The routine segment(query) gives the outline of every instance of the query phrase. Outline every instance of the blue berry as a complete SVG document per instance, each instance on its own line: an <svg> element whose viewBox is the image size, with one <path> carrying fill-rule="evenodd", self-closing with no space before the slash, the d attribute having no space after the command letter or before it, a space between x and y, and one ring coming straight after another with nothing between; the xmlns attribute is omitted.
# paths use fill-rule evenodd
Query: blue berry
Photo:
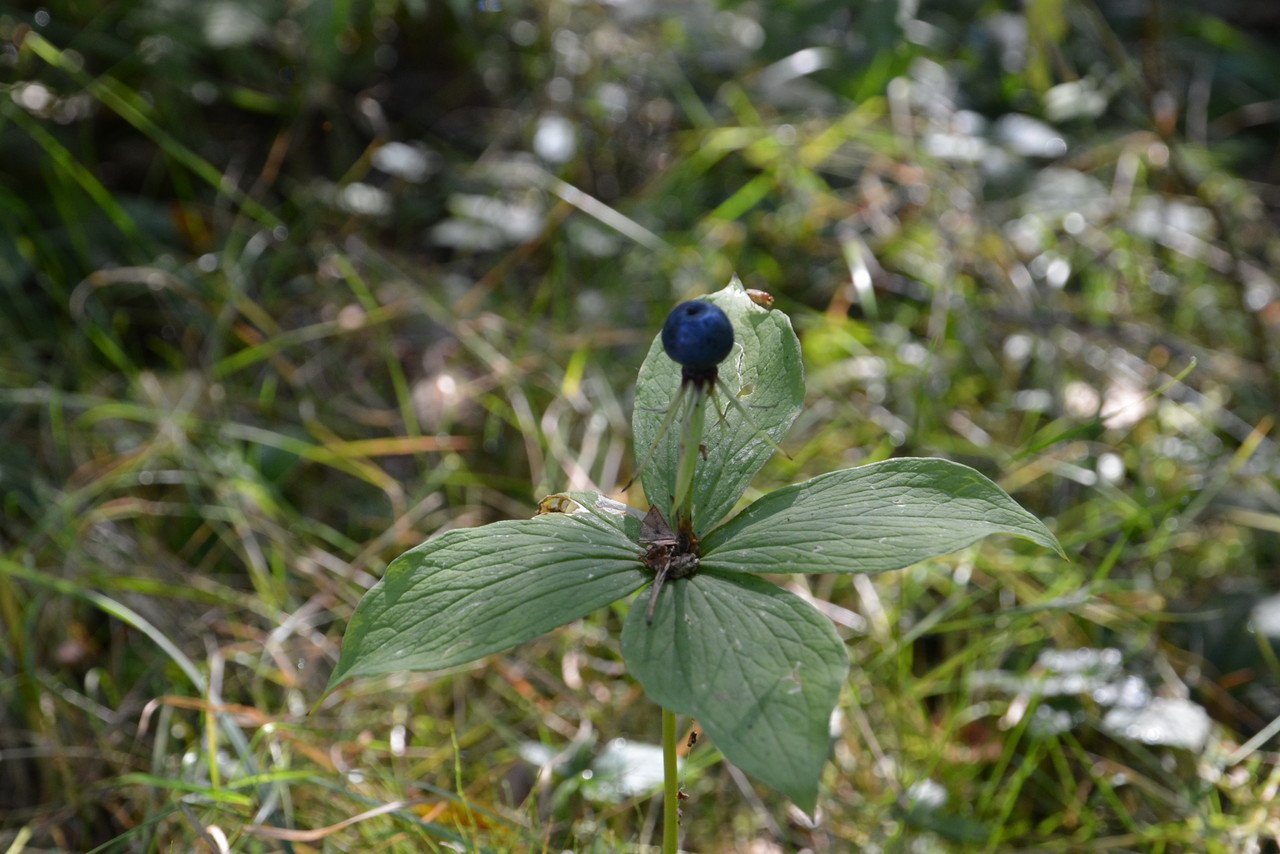
<svg viewBox="0 0 1280 854"><path fill-rule="evenodd" d="M708 301L697 300L680 303L669 314L664 324L661 335L664 350L671 359L686 369L694 371L710 371L726 358L733 346L734 338L732 325L725 313L718 307Z"/></svg>

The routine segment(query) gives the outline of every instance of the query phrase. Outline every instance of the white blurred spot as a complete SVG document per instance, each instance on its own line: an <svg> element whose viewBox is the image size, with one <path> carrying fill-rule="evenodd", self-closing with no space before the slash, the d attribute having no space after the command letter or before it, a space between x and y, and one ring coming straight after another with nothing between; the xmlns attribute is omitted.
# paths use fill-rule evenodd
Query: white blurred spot
<svg viewBox="0 0 1280 854"><path fill-rule="evenodd" d="M663 760L662 747L617 738L610 741L603 751L594 760L589 771L584 773L583 793L592 800L615 803L650 792L662 784L663 776Z"/></svg>
<svg viewBox="0 0 1280 854"><path fill-rule="evenodd" d="M470 402L457 379L449 373L441 372L418 380L412 388L411 395L415 411L423 428L433 432L440 430L449 421L457 416L464 405Z"/></svg>
<svg viewBox="0 0 1280 854"><path fill-rule="evenodd" d="M1075 716L1070 712L1064 709L1059 709L1046 705L1037 706L1029 723L1029 729L1035 736L1043 738L1061 734L1070 730L1075 723Z"/></svg>
<svg viewBox="0 0 1280 854"><path fill-rule="evenodd" d="M1269 638L1275 638L1280 637L1280 595L1265 598L1255 604L1250 613L1250 623L1253 630L1264 637Z"/></svg>
<svg viewBox="0 0 1280 854"><path fill-rule="evenodd" d="M952 133L930 133L924 139L924 148L929 155L949 162L976 163L982 161L988 152L988 147L985 141L978 137Z"/></svg>
<svg viewBox="0 0 1280 854"><path fill-rule="evenodd" d="M206 11L203 31L206 40L210 47L217 49L240 47L250 44L267 29L265 22L250 10L247 5L234 2L218 2L209 6Z"/></svg>
<svg viewBox="0 0 1280 854"><path fill-rule="evenodd" d="M511 242L523 242L537 236L544 228L545 218L540 207L530 201L509 201L488 196L467 194L456 194L449 199L449 208L461 218L474 220L496 229Z"/></svg>
<svg viewBox="0 0 1280 854"><path fill-rule="evenodd" d="M1213 214L1205 208L1178 200L1167 200L1154 196L1147 196L1140 201L1129 220L1130 228L1142 236L1153 240L1174 241L1182 234L1205 238L1210 236L1214 228Z"/></svg>
<svg viewBox="0 0 1280 854"><path fill-rule="evenodd" d="M951 118L950 123L950 131L966 136L973 136L984 133L987 127L987 119L981 114L972 110L957 110Z"/></svg>
<svg viewBox="0 0 1280 854"><path fill-rule="evenodd" d="M798 78L806 76L831 65L835 57L835 53L827 48L809 47L798 51L768 66L761 71L758 78L760 86L767 90L777 88Z"/></svg>
<svg viewBox="0 0 1280 854"><path fill-rule="evenodd" d="M554 764L556 757L556 752L550 747L539 742L523 741L517 745L517 755L526 762L540 768L549 768Z"/></svg>
<svg viewBox="0 0 1280 854"><path fill-rule="evenodd" d="M562 164L571 161L577 152L577 142L576 129L570 121L561 115L551 113L539 118L533 140L533 147L536 154L550 163Z"/></svg>
<svg viewBox="0 0 1280 854"><path fill-rule="evenodd" d="M573 93L572 83L566 78L562 76L557 76L548 82L546 89L547 95L551 100L560 103L568 102L572 97Z"/></svg>
<svg viewBox="0 0 1280 854"><path fill-rule="evenodd" d="M435 171L436 159L433 152L420 145L411 145L400 142L387 142L373 153L371 160L373 167L385 173L415 183L422 182Z"/></svg>
<svg viewBox="0 0 1280 854"><path fill-rule="evenodd" d="M365 321L366 315L363 309L358 304L348 304L341 309L338 313L337 320L338 327L345 331L352 331L361 327Z"/></svg>
<svg viewBox="0 0 1280 854"><path fill-rule="evenodd" d="M1049 219L1056 219L1076 211L1088 221L1096 221L1105 217L1111 210L1111 196L1106 186L1095 177L1070 169L1050 167L1039 171L1022 199L1026 216L1037 215Z"/></svg>
<svg viewBox="0 0 1280 854"><path fill-rule="evenodd" d="M757 50L765 43L765 31L763 27L758 21L751 17L733 14L729 29L732 36L743 48L752 51Z"/></svg>
<svg viewBox="0 0 1280 854"><path fill-rule="evenodd" d="M1014 152L1022 156L1049 159L1060 157L1067 152L1067 144L1063 137L1053 128L1047 124L1029 116L1018 114L1007 114L998 121L995 129L996 137Z"/></svg>
<svg viewBox="0 0 1280 854"><path fill-rule="evenodd" d="M1040 248L1045 232L1045 227L1042 218L1034 214L1030 214L1007 222L1004 227L1005 234L1023 256L1028 256L1034 253Z"/></svg>
<svg viewBox="0 0 1280 854"><path fill-rule="evenodd" d="M609 257L617 254L621 249L621 242L615 234L580 220L574 219L567 224L566 232L569 239L575 247L594 257Z"/></svg>
<svg viewBox="0 0 1280 854"><path fill-rule="evenodd" d="M1153 404L1144 389L1126 380L1115 380L1105 391L1102 417L1105 428L1121 430L1129 428L1137 424L1151 411Z"/></svg>
<svg viewBox="0 0 1280 854"><path fill-rule="evenodd" d="M617 83L609 82L601 85L597 91L596 96L600 105L608 114L611 121L621 121L626 118L630 100L629 94L626 88Z"/></svg>
<svg viewBox="0 0 1280 854"><path fill-rule="evenodd" d="M1280 295L1280 290L1274 283L1264 276L1255 278L1246 276L1247 283L1245 287L1244 298L1244 304L1249 311L1259 312Z"/></svg>
<svg viewBox="0 0 1280 854"><path fill-rule="evenodd" d="M1204 708L1188 700L1175 698L1155 698L1147 706L1136 709L1120 707L1110 709L1102 720L1103 729L1116 736L1146 744L1176 747L1198 752L1205 747L1212 723Z"/></svg>
<svg viewBox="0 0 1280 854"><path fill-rule="evenodd" d="M888 372L887 365L882 358L870 355L853 357L846 362L848 376L853 379L863 381L872 381L884 378Z"/></svg>
<svg viewBox="0 0 1280 854"><path fill-rule="evenodd" d="M916 342L905 342L898 349L897 355L900 362L907 365L918 367L924 364L928 357L928 351L926 347Z"/></svg>
<svg viewBox="0 0 1280 854"><path fill-rule="evenodd" d="M944 807L948 799L948 794L944 786L929 778L914 782L905 792L908 804L928 810L936 810Z"/></svg>
<svg viewBox="0 0 1280 854"><path fill-rule="evenodd" d="M518 45L525 47L533 45L536 41L538 37L538 29L536 25L530 21L526 20L519 20L514 23L510 30L510 34L513 41Z"/></svg>
<svg viewBox="0 0 1280 854"><path fill-rule="evenodd" d="M445 247L478 251L489 251L500 248L506 242L498 229L484 223L458 219L450 219L437 224L430 231L430 238L433 244Z"/></svg>
<svg viewBox="0 0 1280 854"><path fill-rule="evenodd" d="M779 70L784 70L792 76L804 76L815 72L829 65L832 58L830 52L816 47L802 49L772 66Z"/></svg>
<svg viewBox="0 0 1280 854"><path fill-rule="evenodd" d="M1028 389L1017 392L1013 398L1013 406L1016 410L1031 412L1046 412L1052 407L1052 395L1047 390L1039 389Z"/></svg>
<svg viewBox="0 0 1280 854"><path fill-rule="evenodd" d="M1169 156L1170 153L1168 147L1163 142L1155 141L1147 148L1147 158L1153 168L1162 168L1168 164Z"/></svg>
<svg viewBox="0 0 1280 854"><path fill-rule="evenodd" d="M1107 109L1107 98L1098 88L1094 81L1086 79L1065 82L1054 86L1044 94L1045 115L1050 121L1057 122L1079 118L1097 118Z"/></svg>
<svg viewBox="0 0 1280 854"><path fill-rule="evenodd" d="M360 182L353 182L340 189L337 200L339 207L350 213L361 215L376 216L390 214L392 207L391 197L387 192L368 184Z"/></svg>
<svg viewBox="0 0 1280 854"><path fill-rule="evenodd" d="M1070 263L1066 259L1061 257L1057 257L1050 261L1045 271L1045 280L1052 287L1059 289L1065 286L1069 278L1071 271Z"/></svg>
<svg viewBox="0 0 1280 854"><path fill-rule="evenodd" d="M1148 704L1151 699L1151 693L1145 682L1140 678L1129 673L1117 681L1110 682L1095 689L1092 694L1093 700L1101 705L1131 708L1139 708Z"/></svg>
<svg viewBox="0 0 1280 854"><path fill-rule="evenodd" d="M1148 283L1153 292L1166 296L1172 294L1177 290L1178 280L1173 276L1165 271L1157 270L1152 272L1149 278Z"/></svg>
<svg viewBox="0 0 1280 854"><path fill-rule="evenodd" d="M40 113L47 109L54 101L53 93L46 87L39 83L31 83L21 84L12 90L11 96L15 103L27 110L34 113Z"/></svg>
<svg viewBox="0 0 1280 854"><path fill-rule="evenodd" d="M1125 467L1122 457L1114 453L1108 452L1100 455L1096 466L1098 475L1104 483L1115 484L1124 479Z"/></svg>
<svg viewBox="0 0 1280 854"><path fill-rule="evenodd" d="M1000 48L1000 63L1003 70L1009 73L1020 73L1025 66L1028 37L1028 28L1026 18L1021 15L1006 12L994 15L986 22L990 35Z"/></svg>
<svg viewBox="0 0 1280 854"><path fill-rule="evenodd" d="M1033 342L1030 336L1022 334L1014 334L1006 338L1003 347L1004 354L1007 359L1017 364L1022 364L1029 358L1033 347Z"/></svg>

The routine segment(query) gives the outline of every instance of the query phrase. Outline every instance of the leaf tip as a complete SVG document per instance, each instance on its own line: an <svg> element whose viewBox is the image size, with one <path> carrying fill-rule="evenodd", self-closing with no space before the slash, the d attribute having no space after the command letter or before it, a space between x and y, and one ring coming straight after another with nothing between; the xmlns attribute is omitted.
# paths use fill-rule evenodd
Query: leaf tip
<svg viewBox="0 0 1280 854"><path fill-rule="evenodd" d="M800 809L809 820L813 821L817 809L818 787L815 783L811 790L807 789L803 791L788 793L788 797L796 807Z"/></svg>
<svg viewBox="0 0 1280 854"><path fill-rule="evenodd" d="M325 700L334 692L337 687L351 675L349 668L340 660L338 665L336 666L323 690L306 712L308 717L314 714Z"/></svg>
<svg viewBox="0 0 1280 854"><path fill-rule="evenodd" d="M1021 533L1022 537L1054 552L1062 559L1070 562L1070 558L1056 535L1036 516L1018 505L1020 509L1032 523L1028 529Z"/></svg>
<svg viewBox="0 0 1280 854"><path fill-rule="evenodd" d="M323 700L330 694L343 682L350 676L350 667L343 662L339 661L321 694L319 700Z"/></svg>

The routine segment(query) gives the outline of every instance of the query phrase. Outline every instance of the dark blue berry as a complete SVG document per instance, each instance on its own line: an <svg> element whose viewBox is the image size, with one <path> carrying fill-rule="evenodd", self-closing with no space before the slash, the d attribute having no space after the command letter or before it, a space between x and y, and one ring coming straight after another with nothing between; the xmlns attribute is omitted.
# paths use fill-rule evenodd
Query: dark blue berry
<svg viewBox="0 0 1280 854"><path fill-rule="evenodd" d="M664 324L661 336L664 350L673 361L692 371L710 371L726 358L733 346L734 338L732 325L725 313L718 307L709 302L698 300L680 303L669 314Z"/></svg>

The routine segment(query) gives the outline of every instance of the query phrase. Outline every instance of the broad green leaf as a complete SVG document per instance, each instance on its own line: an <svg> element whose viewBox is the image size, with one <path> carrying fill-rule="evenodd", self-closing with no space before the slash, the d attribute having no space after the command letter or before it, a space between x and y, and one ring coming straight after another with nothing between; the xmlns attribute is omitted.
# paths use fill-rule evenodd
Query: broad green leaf
<svg viewBox="0 0 1280 854"><path fill-rule="evenodd" d="M480 528L449 532L410 551L393 561L384 577L361 600L347 628L338 665L330 680L330 688L347 677L450 667L513 647L629 594L651 580L639 560L642 550L626 536L623 512L612 516L594 509L590 512L553 512L530 519L499 522Z"/></svg>
<svg viewBox="0 0 1280 854"><path fill-rule="evenodd" d="M991 480L967 466L941 459L900 458L823 475L768 493L703 539L701 564L703 568L767 574L851 572L872 573L905 567L930 557L948 554L993 533L1022 537L1064 554L1054 535Z"/></svg>
<svg viewBox="0 0 1280 854"><path fill-rule="evenodd" d="M811 814L815 806L821 771L828 756L830 718L849 669L847 652L828 620L800 598L756 577L705 572L665 584L652 625L645 622L645 607L632 606L623 629L622 652L629 671L638 679L651 699L670 710L694 717L729 762L781 793Z"/></svg>
<svg viewBox="0 0 1280 854"><path fill-rule="evenodd" d="M715 411L716 402L709 403L703 442L707 455L697 463L693 492L695 532L704 531L727 514L774 451L759 431L779 443L802 407L804 387L800 347L788 317L780 311L763 308L752 301L736 277L726 288L704 297L725 311L734 327L735 346L719 368L719 375L749 414L751 423L724 401L719 402L724 418ZM634 453L639 462L653 445L666 412L680 386L681 368L664 353L659 335L655 339L639 372L633 420ZM681 429L676 423L653 452L641 476L645 494L670 520L678 462Z"/></svg>
<svg viewBox="0 0 1280 854"><path fill-rule="evenodd" d="M560 513L571 514L586 514L598 521L618 529L633 543L638 543L645 512L597 493L584 491L570 491L546 496L539 502L538 515Z"/></svg>

